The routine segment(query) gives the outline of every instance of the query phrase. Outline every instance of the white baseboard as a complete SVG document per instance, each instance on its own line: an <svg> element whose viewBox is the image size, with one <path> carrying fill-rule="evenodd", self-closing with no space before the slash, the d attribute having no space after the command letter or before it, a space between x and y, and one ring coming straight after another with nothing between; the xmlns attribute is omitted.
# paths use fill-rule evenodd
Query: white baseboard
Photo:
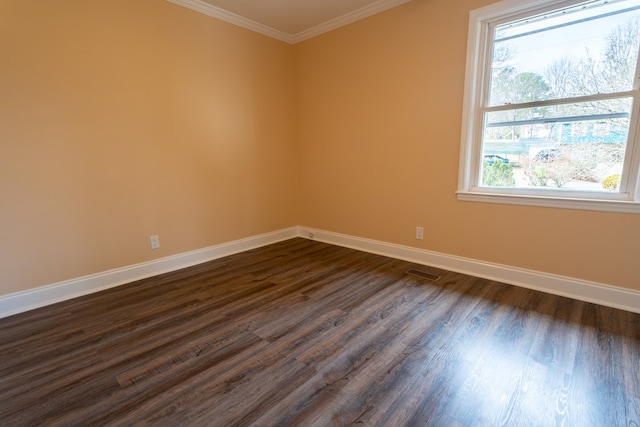
<svg viewBox="0 0 640 427"><path fill-rule="evenodd" d="M285 229L180 254L142 263L65 281L29 290L0 296L0 318L6 317L37 308L118 286L138 280L202 263L259 247L296 237L298 236L298 227L293 227Z"/></svg>
<svg viewBox="0 0 640 427"><path fill-rule="evenodd" d="M496 264L399 245L300 226L299 231L299 236L335 245L346 247L452 271L557 295L637 313L640 313L640 292L614 286L536 271Z"/></svg>
<svg viewBox="0 0 640 427"><path fill-rule="evenodd" d="M0 296L0 318L6 317L37 308L118 286L142 279L202 263L296 237L301 237L412 262L497 281L553 294L633 312L640 313L640 292L593 282L535 271L495 264L368 239L299 226L259 235L151 261L99 273L16 293Z"/></svg>

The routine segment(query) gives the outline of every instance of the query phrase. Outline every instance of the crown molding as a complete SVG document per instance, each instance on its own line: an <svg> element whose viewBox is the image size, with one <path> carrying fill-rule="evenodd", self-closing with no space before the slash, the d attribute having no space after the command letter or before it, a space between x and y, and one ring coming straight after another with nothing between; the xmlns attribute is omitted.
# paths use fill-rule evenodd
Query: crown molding
<svg viewBox="0 0 640 427"><path fill-rule="evenodd" d="M409 2L410 0L381 0L351 12L318 25L307 30L302 31L292 36L292 43L294 44L311 38L369 17Z"/></svg>
<svg viewBox="0 0 640 427"><path fill-rule="evenodd" d="M229 23L267 36L291 44L293 43L293 36L285 32L283 32L241 16L203 2L199 0L165 0L167 1L187 8L206 15Z"/></svg>
<svg viewBox="0 0 640 427"><path fill-rule="evenodd" d="M381 0L351 12L295 34L290 34L276 29L222 9L199 0L165 0L167 1L221 20L264 35L290 44L294 44L333 30L374 15L411 1L412 0Z"/></svg>

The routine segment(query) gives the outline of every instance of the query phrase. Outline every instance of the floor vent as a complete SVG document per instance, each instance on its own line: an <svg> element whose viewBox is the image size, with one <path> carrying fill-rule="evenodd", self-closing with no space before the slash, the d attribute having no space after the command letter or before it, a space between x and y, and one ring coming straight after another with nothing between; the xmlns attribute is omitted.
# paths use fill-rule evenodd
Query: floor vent
<svg viewBox="0 0 640 427"><path fill-rule="evenodd" d="M414 269L411 269L406 272L407 274L430 280L432 281L436 281L440 279L441 277L437 275L432 274L422 271Z"/></svg>

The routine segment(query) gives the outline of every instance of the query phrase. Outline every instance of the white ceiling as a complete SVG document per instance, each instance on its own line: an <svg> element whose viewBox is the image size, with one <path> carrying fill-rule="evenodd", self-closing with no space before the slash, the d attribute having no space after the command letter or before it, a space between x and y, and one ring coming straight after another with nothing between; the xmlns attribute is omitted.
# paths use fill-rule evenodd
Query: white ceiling
<svg viewBox="0 0 640 427"><path fill-rule="evenodd" d="M289 43L295 43L348 24L410 1L411 0L166 0L208 15Z"/></svg>

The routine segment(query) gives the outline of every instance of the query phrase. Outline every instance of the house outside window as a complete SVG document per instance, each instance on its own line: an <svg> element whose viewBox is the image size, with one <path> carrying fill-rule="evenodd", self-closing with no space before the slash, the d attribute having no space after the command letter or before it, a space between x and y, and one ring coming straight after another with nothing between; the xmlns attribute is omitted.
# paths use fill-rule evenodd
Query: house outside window
<svg viewBox="0 0 640 427"><path fill-rule="evenodd" d="M577 1L525 0L506 0L472 12L470 18L458 196L462 200L624 212L640 212L640 194L638 182L640 166L640 148L638 122L640 111L640 80L638 68L638 54L640 47L640 0Z"/></svg>

